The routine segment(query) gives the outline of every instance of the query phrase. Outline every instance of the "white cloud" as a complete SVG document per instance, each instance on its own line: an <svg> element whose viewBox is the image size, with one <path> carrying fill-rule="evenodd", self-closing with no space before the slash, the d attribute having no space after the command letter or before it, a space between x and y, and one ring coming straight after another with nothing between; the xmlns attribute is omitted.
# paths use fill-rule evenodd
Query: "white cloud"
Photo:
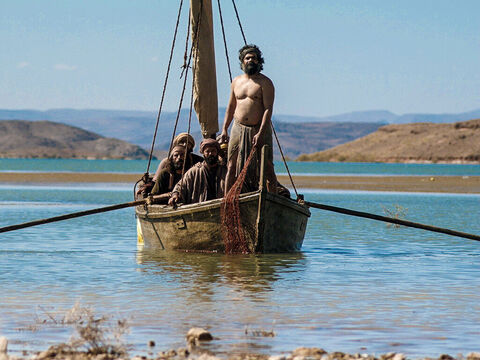
<svg viewBox="0 0 480 360"><path fill-rule="evenodd" d="M20 61L17 65L17 68L22 69L28 67L30 65L29 62L23 61L21 63Z"/></svg>
<svg viewBox="0 0 480 360"><path fill-rule="evenodd" d="M158 62L159 58L158 60L158 57L154 56L156 57L152 57L151 60L153 62Z"/></svg>
<svg viewBox="0 0 480 360"><path fill-rule="evenodd" d="M55 70L64 71L73 71L77 69L77 66L73 65L61 64L55 64L54 67Z"/></svg>

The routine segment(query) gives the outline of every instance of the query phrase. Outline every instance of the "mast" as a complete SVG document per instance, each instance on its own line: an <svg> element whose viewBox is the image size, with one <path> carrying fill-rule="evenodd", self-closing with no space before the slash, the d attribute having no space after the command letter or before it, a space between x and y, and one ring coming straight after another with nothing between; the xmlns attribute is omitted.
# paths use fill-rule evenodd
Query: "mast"
<svg viewBox="0 0 480 360"><path fill-rule="evenodd" d="M219 130L218 119L218 104L216 74L214 43L212 7L211 0L190 0L190 19L191 23L192 39L194 46L194 68L195 72L194 93L194 108L199 121L203 138L214 137ZM198 39L194 38L198 33Z"/></svg>

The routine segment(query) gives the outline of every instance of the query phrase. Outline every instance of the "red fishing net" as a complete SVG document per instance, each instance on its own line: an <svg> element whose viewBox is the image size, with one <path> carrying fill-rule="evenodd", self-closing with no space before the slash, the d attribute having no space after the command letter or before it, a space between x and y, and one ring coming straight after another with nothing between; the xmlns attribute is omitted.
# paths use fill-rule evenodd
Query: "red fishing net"
<svg viewBox="0 0 480 360"><path fill-rule="evenodd" d="M221 210L222 233L225 246L225 253L229 254L236 253L240 253L244 254L251 253L253 249L250 249L247 238L254 239L256 231L255 224L242 223L239 198L245 179L249 165L256 152L256 147L253 147L245 164L236 181L222 200Z"/></svg>

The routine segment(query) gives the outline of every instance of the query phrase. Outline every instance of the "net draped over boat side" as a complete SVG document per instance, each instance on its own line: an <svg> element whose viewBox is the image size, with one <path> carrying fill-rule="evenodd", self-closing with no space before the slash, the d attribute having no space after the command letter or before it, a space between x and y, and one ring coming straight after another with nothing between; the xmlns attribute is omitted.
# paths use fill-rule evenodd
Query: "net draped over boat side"
<svg viewBox="0 0 480 360"><path fill-rule="evenodd" d="M211 0L190 0L191 12L191 30L193 43L196 44L194 64L195 77L194 92L194 107L200 124L203 138L206 138L216 134L219 130L218 121L218 110L217 87L214 45L213 26L212 11ZM194 38L198 34L198 39Z"/></svg>
<svg viewBox="0 0 480 360"><path fill-rule="evenodd" d="M247 234L250 239L254 239L256 235L256 229L255 225L248 226L246 222L242 224L241 218L239 197L241 192L250 163L255 156L256 151L256 147L253 147L243 169L238 176L236 181L222 201L221 208L222 233L225 246L225 253L229 254L236 253L248 254L255 250L248 247Z"/></svg>

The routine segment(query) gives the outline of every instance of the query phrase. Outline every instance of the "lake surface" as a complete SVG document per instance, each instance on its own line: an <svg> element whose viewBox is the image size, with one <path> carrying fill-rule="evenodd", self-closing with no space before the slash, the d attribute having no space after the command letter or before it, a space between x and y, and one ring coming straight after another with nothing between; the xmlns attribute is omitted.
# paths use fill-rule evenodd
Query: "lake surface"
<svg viewBox="0 0 480 360"><path fill-rule="evenodd" d="M137 248L134 210L130 208L0 234L0 334L9 338L9 352L18 354L22 350L42 350L55 343L68 340L73 332L72 328L55 322L77 303L111 319L127 319L131 332L124 337L134 355L146 353L148 340L156 341L154 352L185 346L185 335L192 326L206 327L217 338L207 347L219 353L248 351L278 355L301 346L318 346L326 350L380 354L391 351L402 352L411 357L465 354L480 350L480 242L403 227L396 228L383 223L312 209L302 252L295 254L253 255L235 255L150 252ZM306 200L384 215L386 211L405 211L405 219L480 235L480 195L325 191L303 189ZM21 222L130 201L133 195L130 187L95 184L63 187L0 185L0 227ZM256 336L255 330L274 331L275 337Z"/></svg>
<svg viewBox="0 0 480 360"><path fill-rule="evenodd" d="M311 162L287 162L290 171L298 175L381 175L435 175L480 176L480 165L456 164L394 164L372 163L333 163ZM143 160L90 160L68 159L0 159L0 171L19 172L90 172L131 173L145 173L149 161ZM283 174L287 172L283 162L275 162L276 173ZM154 171L158 165L159 161L152 161L150 172Z"/></svg>

